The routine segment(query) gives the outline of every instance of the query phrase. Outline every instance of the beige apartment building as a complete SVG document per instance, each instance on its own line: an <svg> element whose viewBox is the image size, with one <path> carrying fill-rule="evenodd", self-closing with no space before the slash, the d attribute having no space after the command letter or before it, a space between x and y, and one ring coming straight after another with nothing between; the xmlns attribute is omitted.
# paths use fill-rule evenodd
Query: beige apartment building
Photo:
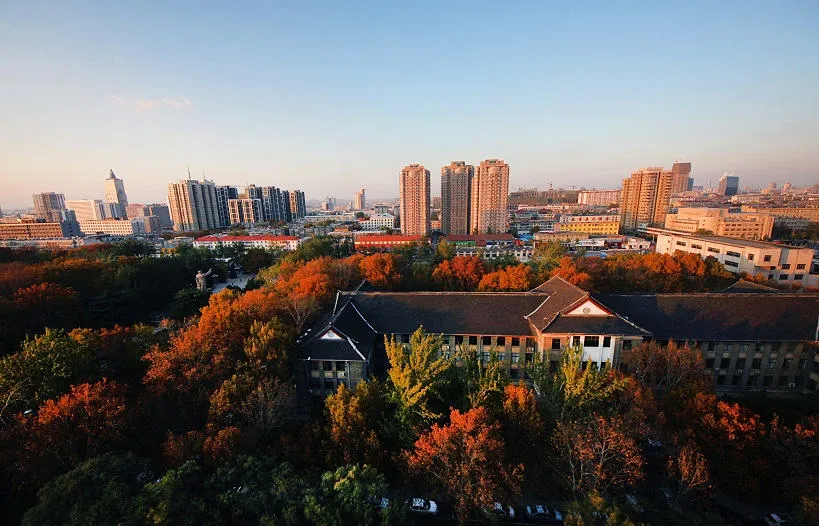
<svg viewBox="0 0 819 526"><path fill-rule="evenodd" d="M430 172L419 164L410 164L401 170L399 178L400 206L400 227L403 235L418 235L425 236L430 234Z"/></svg>
<svg viewBox="0 0 819 526"><path fill-rule="evenodd" d="M620 206L621 226L624 231L632 231L650 226L659 226L663 224L669 207L672 190L672 172L659 167L648 167L633 172L629 178L623 180Z"/></svg>
<svg viewBox="0 0 819 526"><path fill-rule="evenodd" d="M683 193L691 189L693 185L693 180L690 178L691 166L690 162L685 163L675 162L671 170L671 194L674 195Z"/></svg>
<svg viewBox="0 0 819 526"><path fill-rule="evenodd" d="M596 235L615 235L619 233L620 223L620 216L616 215L572 215L562 214L556 226L556 230L563 232L581 232Z"/></svg>
<svg viewBox="0 0 819 526"><path fill-rule="evenodd" d="M463 161L455 161L441 168L441 230L446 234L464 235L469 234L470 224L470 208L471 186L475 171L474 166L468 165Z"/></svg>
<svg viewBox="0 0 819 526"><path fill-rule="evenodd" d="M819 286L819 275L811 273L814 251L809 248L802 248L766 242L717 236L704 236L651 227L648 232L657 235L656 252L663 254L673 254L677 251L696 254L703 258L713 257L725 266L726 270L736 274L745 273L751 276L759 276L782 285L792 285L813 288Z"/></svg>
<svg viewBox="0 0 819 526"><path fill-rule="evenodd" d="M509 166L503 160L495 159L489 159L481 162L472 181L470 211L471 234L490 233L504 233L508 231L508 222L507 205L509 193Z"/></svg>
<svg viewBox="0 0 819 526"><path fill-rule="evenodd" d="M262 199L257 199L244 198L242 199L228 199L229 220L231 225L240 224L252 225L263 221L263 216Z"/></svg>
<svg viewBox="0 0 819 526"><path fill-rule="evenodd" d="M111 219L93 220L87 220L79 221L80 232L87 235L100 234L128 235L146 233L149 227L146 226L145 218L123 219L109 218Z"/></svg>
<svg viewBox="0 0 819 526"><path fill-rule="evenodd" d="M201 230L218 228L220 225L216 192L216 185L211 181L181 180L180 182L169 184L168 196L170 212L174 225L174 230L181 231Z"/></svg>
<svg viewBox="0 0 819 526"><path fill-rule="evenodd" d="M676 213L666 214L665 228L672 230L690 233L694 233L700 230L710 231L713 235L754 240L770 239L774 223L774 217L764 213L747 213L733 212L726 208L687 207L678 209Z"/></svg>
<svg viewBox="0 0 819 526"><path fill-rule="evenodd" d="M607 206L619 204L620 200L621 190L583 190L578 193L577 203L592 206Z"/></svg>
<svg viewBox="0 0 819 526"><path fill-rule="evenodd" d="M773 215L776 224L788 222L780 220L789 218L800 219L805 219L810 223L819 223L819 207L768 207L743 205L741 208L742 212L755 213L763 213Z"/></svg>

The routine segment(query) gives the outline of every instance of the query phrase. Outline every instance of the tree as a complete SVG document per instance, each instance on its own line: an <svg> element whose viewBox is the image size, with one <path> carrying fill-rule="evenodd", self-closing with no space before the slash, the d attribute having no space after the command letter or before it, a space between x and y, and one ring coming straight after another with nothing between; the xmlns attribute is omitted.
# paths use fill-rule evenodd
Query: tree
<svg viewBox="0 0 819 526"><path fill-rule="evenodd" d="M359 264L359 268L362 276L375 287L387 290L391 290L397 287L400 283L401 279L401 275L398 271L398 266L394 256L386 253L377 253L364 257Z"/></svg>
<svg viewBox="0 0 819 526"><path fill-rule="evenodd" d="M128 453L122 456L106 453L89 460L70 471L53 479L38 492L38 503L27 511L22 520L23 526L37 526L45 524L62 524L79 526L90 524L140 524L137 496L144 484L155 477L150 462Z"/></svg>
<svg viewBox="0 0 819 526"><path fill-rule="evenodd" d="M643 478L643 461L639 448L634 440L617 417L606 417L593 414L586 418L565 422L558 422L553 439L556 453L561 462L556 465L557 473L572 492L576 494L593 490L603 492L612 486L627 487L632 486Z"/></svg>
<svg viewBox="0 0 819 526"><path fill-rule="evenodd" d="M490 352L490 361L482 363L479 354L461 347L456 350L456 360L460 360L461 366L454 369L464 390L467 401L470 408L481 406L487 407L491 412L496 414L501 404L505 380L502 364L498 358L497 351Z"/></svg>
<svg viewBox="0 0 819 526"><path fill-rule="evenodd" d="M694 442L688 441L682 445L676 457L669 457L666 470L669 477L677 482L676 501L690 496L701 496L709 490L711 485L710 470L706 459Z"/></svg>
<svg viewBox="0 0 819 526"><path fill-rule="evenodd" d="M705 372L704 363L700 351L686 344L679 345L672 341L663 346L655 341L648 341L640 344L625 354L624 361L633 376L646 386L656 390L672 391L681 387L703 391L708 390L713 383L713 378Z"/></svg>
<svg viewBox="0 0 819 526"><path fill-rule="evenodd" d="M437 262L451 259L455 257L455 244L450 242L444 239L438 242L436 249L436 258Z"/></svg>
<svg viewBox="0 0 819 526"><path fill-rule="evenodd" d="M221 523L215 504L207 500L211 493L207 491L206 477L201 468L194 461L188 461L178 468L167 471L161 479L145 485L140 496L141 503L144 508L146 522L156 524L205 525L215 525Z"/></svg>
<svg viewBox="0 0 819 526"><path fill-rule="evenodd" d="M378 422L385 410L383 386L378 380L373 380L359 383L352 392L341 384L335 394L329 396L325 401L329 431L328 456L341 459L344 464L363 463L377 466L381 465L385 452L377 432Z"/></svg>
<svg viewBox="0 0 819 526"><path fill-rule="evenodd" d="M329 526L360 525L376 525L381 523L381 511L378 504L387 491L387 485L384 476L368 465L347 465L323 474L318 491L308 491L305 500L305 517L315 523Z"/></svg>
<svg viewBox="0 0 819 526"><path fill-rule="evenodd" d="M456 256L450 260L444 260L433 270L432 277L441 287L447 290L464 290L468 291L475 290L481 279L485 271L484 263L480 258L473 256Z"/></svg>
<svg viewBox="0 0 819 526"><path fill-rule="evenodd" d="M560 242L556 241L550 241L546 242L537 242L534 247L533 254L529 262L535 276L540 280L544 280L548 278L552 270L557 267L562 257L566 254L566 250Z"/></svg>
<svg viewBox="0 0 819 526"><path fill-rule="evenodd" d="M452 362L441 356L442 337L426 334L420 326L412 335L408 350L394 339L389 340L385 338L386 351L389 362L388 374L390 394L399 408L399 418L409 429L414 430L419 426L424 425L440 416L433 407L433 403L443 387Z"/></svg>
<svg viewBox="0 0 819 526"><path fill-rule="evenodd" d="M478 286L478 291L525 291L532 289L533 274L530 266L521 264L504 268L485 274L482 278Z"/></svg>
<svg viewBox="0 0 819 526"><path fill-rule="evenodd" d="M452 409L449 424L442 426L435 424L416 441L413 450L405 453L410 471L433 483L455 500L459 519L464 522L474 510L482 506L491 506L493 502L514 497L519 493L523 468L522 464L515 466L507 464L504 458L504 442L500 435L500 425L490 422L487 410L481 407L463 413Z"/></svg>

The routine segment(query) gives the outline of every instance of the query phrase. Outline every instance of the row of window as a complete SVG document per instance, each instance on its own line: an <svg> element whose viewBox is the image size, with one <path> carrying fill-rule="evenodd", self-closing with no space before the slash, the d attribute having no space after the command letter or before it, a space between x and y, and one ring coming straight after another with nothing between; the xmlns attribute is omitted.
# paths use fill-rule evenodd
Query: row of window
<svg viewBox="0 0 819 526"><path fill-rule="evenodd" d="M724 360L719 358L707 358L705 362L706 369L711 369L718 370L724 367L727 368L730 366L730 358ZM735 371L743 371L747 363L747 358L737 358L734 367ZM767 370L771 371L776 369L777 357L771 357L766 361ZM762 365L762 358L753 358L751 361L751 370L759 370ZM782 370L790 370L795 359L790 358L784 358L782 365ZM798 361L798 370L806 370L807 366L808 360L803 358Z"/></svg>
<svg viewBox="0 0 819 526"><path fill-rule="evenodd" d="M792 383L788 381L788 376L782 375L776 378L776 384L774 384L774 375L752 376L748 376L745 382L743 375L732 375L729 382L727 375L717 375L717 385L734 385L732 386L744 385L753 387L756 386L797 388L801 388L804 383L804 376L795 376Z"/></svg>
<svg viewBox="0 0 819 526"><path fill-rule="evenodd" d="M583 347L600 347L600 336L592 336L589 335L585 336L572 336L571 346L580 346L582 341ZM561 338L552 338L551 343L551 350L561 350ZM605 336L601 339L603 343L602 347L607 348L611 347L612 341L612 336Z"/></svg>

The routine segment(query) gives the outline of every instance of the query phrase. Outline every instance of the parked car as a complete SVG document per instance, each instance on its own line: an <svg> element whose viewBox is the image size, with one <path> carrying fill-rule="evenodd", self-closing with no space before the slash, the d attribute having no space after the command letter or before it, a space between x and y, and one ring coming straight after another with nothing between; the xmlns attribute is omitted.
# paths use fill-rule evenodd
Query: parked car
<svg viewBox="0 0 819 526"><path fill-rule="evenodd" d="M770 526L788 526L793 524L792 518L785 514L779 513L771 513L765 517L765 523Z"/></svg>
<svg viewBox="0 0 819 526"><path fill-rule="evenodd" d="M410 512L417 514L428 515L436 515L438 511L437 503L433 501L420 498L413 498L406 501Z"/></svg>
<svg viewBox="0 0 819 526"><path fill-rule="evenodd" d="M499 502L495 502L492 508L482 508L484 515L490 518L499 519L510 519L510 520L515 518L515 509L511 506L504 506Z"/></svg>
<svg viewBox="0 0 819 526"><path fill-rule="evenodd" d="M542 504L536 504L534 505L527 505L525 509L526 516L534 522L550 524L562 522L563 518L561 513L555 509Z"/></svg>

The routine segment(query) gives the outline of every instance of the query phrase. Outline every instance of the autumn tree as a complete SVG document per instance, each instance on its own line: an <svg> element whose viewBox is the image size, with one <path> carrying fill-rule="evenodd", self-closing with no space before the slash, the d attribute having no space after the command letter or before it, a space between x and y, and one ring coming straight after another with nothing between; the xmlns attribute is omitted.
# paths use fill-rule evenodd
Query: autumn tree
<svg viewBox="0 0 819 526"><path fill-rule="evenodd" d="M483 261L479 258L475 256L457 256L449 260L442 261L432 272L432 277L439 286L447 290L456 290L471 291L476 289L482 278L485 272L485 267Z"/></svg>
<svg viewBox="0 0 819 526"><path fill-rule="evenodd" d="M383 386L377 379L365 382L361 382L352 390L347 389L343 384L339 386L338 391L325 400L328 421L329 443L327 449L328 456L339 458L345 464L362 463L377 466L381 465L385 452L377 432L379 420L386 409Z"/></svg>
<svg viewBox="0 0 819 526"><path fill-rule="evenodd" d="M423 328L419 327L411 336L408 348L394 339L385 339L386 352L389 362L388 374L390 395L398 408L398 419L408 430L413 430L439 417L440 413L435 410L435 402L447 378L447 372L451 366L451 362L441 355L442 337L424 333Z"/></svg>
<svg viewBox="0 0 819 526"><path fill-rule="evenodd" d="M478 286L478 291L524 291L532 289L533 275L532 271L529 266L521 264L505 267L486 274L482 278Z"/></svg>
<svg viewBox="0 0 819 526"><path fill-rule="evenodd" d="M679 345L672 341L664 345L654 341L647 341L642 343L625 353L624 361L633 376L646 386L656 390L672 391L681 387L696 391L709 391L713 383L713 378L705 372L701 351L687 344Z"/></svg>
<svg viewBox="0 0 819 526"><path fill-rule="evenodd" d="M491 506L494 501L513 498L519 494L522 477L523 465L509 465L504 458L504 442L500 435L500 425L490 421L487 409L480 407L463 413L453 409L450 414L450 422L446 425L434 424L430 430L422 434L415 443L414 449L405 453L410 471L434 484L455 500L459 520L464 521L481 506Z"/></svg>
<svg viewBox="0 0 819 526"><path fill-rule="evenodd" d="M502 364L499 359L497 352L491 351L488 362L482 362L478 352L461 347L456 350L456 359L461 365L454 370L463 391L469 408L481 406L487 407L491 413L496 414L500 408L504 387L506 383Z"/></svg>
<svg viewBox="0 0 819 526"><path fill-rule="evenodd" d="M605 417L595 413L586 418L564 422L558 422L553 438L555 453L559 461L555 466L558 475L575 495L593 490L603 492L611 487L626 487L633 486L643 478L643 462L638 445L617 417Z"/></svg>
<svg viewBox="0 0 819 526"><path fill-rule="evenodd" d="M680 447L679 451L675 457L668 457L666 472L669 477L677 483L676 500L704 496L711 487L711 477L708 462L695 443L688 441Z"/></svg>
<svg viewBox="0 0 819 526"><path fill-rule="evenodd" d="M362 277L374 286L380 289L389 290L395 289L400 283L401 277L396 259L392 254L384 253L377 253L365 257L359 262L359 267Z"/></svg>

